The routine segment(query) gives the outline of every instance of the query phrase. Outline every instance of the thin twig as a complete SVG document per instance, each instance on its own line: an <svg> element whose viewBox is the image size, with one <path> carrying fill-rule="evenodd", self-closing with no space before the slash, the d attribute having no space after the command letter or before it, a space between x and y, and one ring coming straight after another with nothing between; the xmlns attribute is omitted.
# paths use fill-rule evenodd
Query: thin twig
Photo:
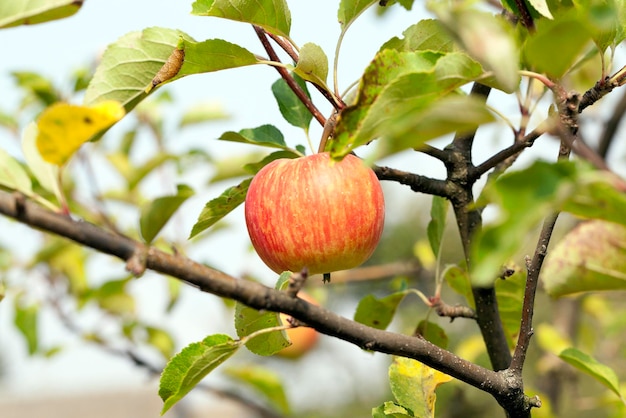
<svg viewBox="0 0 626 418"><path fill-rule="evenodd" d="M547 253L547 247L549 243L558 217L558 212L547 218L544 222L532 260L527 264L527 276L522 311L522 315L517 344L511 362L510 369L515 373L521 376L522 371L531 337L533 333L532 324L536 291L539 280L539 275L544 260Z"/></svg>
<svg viewBox="0 0 626 418"><path fill-rule="evenodd" d="M290 57L294 63L297 63L299 58L297 53L293 46L283 38L277 35L268 32L264 32L278 44Z"/></svg>
<svg viewBox="0 0 626 418"><path fill-rule="evenodd" d="M597 153L600 157L605 159L607 157L609 149L615 137L615 135L626 111L626 92L623 93L621 98L615 107L610 118L606 121L604 130L600 138L597 149Z"/></svg>
<svg viewBox="0 0 626 418"><path fill-rule="evenodd" d="M537 139L545 133L550 131L550 127L552 123L550 119L547 119L520 140L515 142L510 146L493 155L485 161L474 168L471 175L477 179L491 169L497 166L511 157L518 155L526 148L531 147Z"/></svg>
<svg viewBox="0 0 626 418"><path fill-rule="evenodd" d="M273 48L267 39L267 32L262 28L253 24L254 29L262 43L271 60L280 62L280 60ZM311 83L329 102L337 111L343 109L346 105L341 98L335 96L330 92L315 83ZM311 102L307 95L302 96L296 93L301 101L311 110L305 101ZM284 68L284 73L290 78L291 78L294 84L297 85L287 70ZM291 88L294 89L287 79L286 80ZM282 72L279 71L284 79L285 77ZM320 121L322 126L325 124Z"/></svg>
<svg viewBox="0 0 626 418"><path fill-rule="evenodd" d="M279 66L274 66L274 67L285 81L298 98L307 108L320 124L324 126L326 122L326 119L313 103L301 86L297 83L286 68ZM276 62L280 62L280 60L267 38L266 33L263 29L257 26L252 26L271 60Z"/></svg>

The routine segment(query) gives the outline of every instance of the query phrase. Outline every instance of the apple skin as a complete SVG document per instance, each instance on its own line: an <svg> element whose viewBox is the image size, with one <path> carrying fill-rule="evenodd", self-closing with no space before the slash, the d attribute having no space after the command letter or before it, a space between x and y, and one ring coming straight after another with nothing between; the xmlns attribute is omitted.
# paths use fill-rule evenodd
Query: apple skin
<svg viewBox="0 0 626 418"><path fill-rule="evenodd" d="M299 358L308 352L314 347L318 340L319 334L315 329L308 327L297 327L287 329L286 332L292 344L276 353L280 357L291 359L295 359ZM318 303L312 296L302 291L297 296L314 305L318 305ZM289 315L280 312L280 319L283 324L288 324Z"/></svg>
<svg viewBox="0 0 626 418"><path fill-rule="evenodd" d="M279 274L285 271L299 272L306 267L310 275L349 269L359 266L370 257L381 237L384 221L384 199L381 185L374 172L356 156L348 155L339 162L331 160L330 155L326 152L295 159L281 159L273 161L259 171L250 184L245 203L245 216L248 232L253 246L260 257L268 267Z"/></svg>

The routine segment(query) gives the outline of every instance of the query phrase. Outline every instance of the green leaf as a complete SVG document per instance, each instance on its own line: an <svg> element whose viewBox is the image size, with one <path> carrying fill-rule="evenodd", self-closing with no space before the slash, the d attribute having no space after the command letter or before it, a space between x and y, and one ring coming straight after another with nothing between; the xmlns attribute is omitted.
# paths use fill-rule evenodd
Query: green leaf
<svg viewBox="0 0 626 418"><path fill-rule="evenodd" d="M572 341L570 339L563 335L563 332L550 324L546 323L539 323L536 328L536 340L539 347L543 350L557 356L564 350L572 345Z"/></svg>
<svg viewBox="0 0 626 418"><path fill-rule="evenodd" d="M555 20L542 19L537 22L536 30L528 39L523 48L523 55L529 66L535 71L547 74L550 78L559 79L564 75L581 56L591 38L589 31L583 19L578 17L574 10L567 14L559 16ZM560 59L553 59L556 55Z"/></svg>
<svg viewBox="0 0 626 418"><path fill-rule="evenodd" d="M90 105L106 100L115 100L123 104L127 113L148 95L145 90L159 71L178 44L180 37L188 35L176 30L155 27L145 29L140 32L132 32L125 35L107 47L91 81L85 92L84 103Z"/></svg>
<svg viewBox="0 0 626 418"><path fill-rule="evenodd" d="M101 61L85 93L85 105L93 104L106 100L115 100L122 103L127 113L148 95L146 88L152 86L154 78L164 65L174 50L183 47L184 59L182 66L170 80L193 74L215 71L259 63L252 53L241 47L219 39L196 42L186 34L176 30L154 27L125 35L109 46L104 53Z"/></svg>
<svg viewBox="0 0 626 418"><path fill-rule="evenodd" d="M480 76L483 72L481 66L463 53L451 53L447 54L430 51L407 52L386 49L379 52L366 70L361 80L355 104L347 107L340 113L331 147L331 153L335 159L345 155L355 148L381 136L386 138L381 144L383 156L401 149L421 145L426 141L450 131L447 123L451 120L449 107L470 106L472 121L468 122L469 116L463 117L454 126L460 128L481 123L485 117L479 112L480 106L467 99L452 98L437 105L430 106L459 87ZM464 108L457 118L469 110ZM419 133L412 132L415 129L421 129Z"/></svg>
<svg viewBox="0 0 626 418"><path fill-rule="evenodd" d="M230 367L225 370L226 375L234 379L240 383L246 385L262 395L277 410L285 415L290 415L290 407L280 377L270 369L257 365L240 365L242 366Z"/></svg>
<svg viewBox="0 0 626 418"><path fill-rule="evenodd" d="M244 143L287 150L290 149L285 143L283 134L275 126L267 124L251 129L244 129L238 132L229 131L222 134L219 139L227 141Z"/></svg>
<svg viewBox="0 0 626 418"><path fill-rule="evenodd" d="M17 298L16 298L14 306L15 312L14 324L26 340L29 355L33 355L37 352L39 347L38 332L38 319L39 307L33 304L26 306Z"/></svg>
<svg viewBox="0 0 626 418"><path fill-rule="evenodd" d="M566 362L581 371L587 374L595 379L607 388L616 394L621 399L620 387L617 375L613 369L599 362L594 358L586 354L575 348L567 348L560 353L559 357Z"/></svg>
<svg viewBox="0 0 626 418"><path fill-rule="evenodd" d="M245 201L245 197L250 183L252 179L248 178L237 185L229 188L218 197L208 202L203 209L200 214L197 221L192 228L189 238L190 239L213 225Z"/></svg>
<svg viewBox="0 0 626 418"><path fill-rule="evenodd" d="M228 119L230 116L225 110L221 104L213 102L201 102L196 104L185 110L179 123L179 128L186 127L212 121Z"/></svg>
<svg viewBox="0 0 626 418"><path fill-rule="evenodd" d="M54 86L51 80L37 73L25 71L16 71L11 73L19 87L28 92L45 106L49 106L54 103L62 100L62 96Z"/></svg>
<svg viewBox="0 0 626 418"><path fill-rule="evenodd" d="M249 163L243 166L244 171L250 174L255 174L268 164L273 161L279 159L287 158L292 159L301 157L301 154L294 153L293 151L277 151L270 154L266 156L261 160L257 162L253 163Z"/></svg>
<svg viewBox="0 0 626 418"><path fill-rule="evenodd" d="M376 408L372 408L372 418L409 418L414 417L412 412L406 408L394 402L388 401Z"/></svg>
<svg viewBox="0 0 626 418"><path fill-rule="evenodd" d="M553 19L552 13L550 11L548 4L546 0L528 0L528 1L534 10L535 10L541 15L549 19Z"/></svg>
<svg viewBox="0 0 626 418"><path fill-rule="evenodd" d="M0 126L12 132L18 132L20 126L16 116L5 112L0 109Z"/></svg>
<svg viewBox="0 0 626 418"><path fill-rule="evenodd" d="M347 30L347 29L360 14L365 10L377 2L377 0L341 0L340 3L338 13L338 21L340 24L343 33Z"/></svg>
<svg viewBox="0 0 626 418"><path fill-rule="evenodd" d="M471 96L450 95L433 102L431 97L426 96L403 104L403 108L398 110L389 119L385 121L380 130L385 133L385 138L380 144L379 156L385 156L408 149L417 149L429 140L437 138L447 134L470 132L476 130L479 126L493 122L495 119L483 101Z"/></svg>
<svg viewBox="0 0 626 418"><path fill-rule="evenodd" d="M237 331L237 335L241 338L263 329L280 326L281 324L278 313L266 311L262 312L237 302L235 310L235 326ZM264 333L251 339L246 342L246 347L252 352L258 355L269 356L274 354L291 344L286 335L285 331Z"/></svg>
<svg viewBox="0 0 626 418"><path fill-rule="evenodd" d="M184 60L183 64L175 78L179 78L187 75L218 71L231 68L235 68L260 63L255 55L246 49L237 45L221 39L212 39L201 42L195 42L184 37Z"/></svg>
<svg viewBox="0 0 626 418"><path fill-rule="evenodd" d="M503 265L519 252L527 234L535 229L542 219L553 212L564 210L580 217L600 219L625 225L626 219L623 215L626 211L626 194L620 191L618 182L610 173L593 170L587 163L576 161L560 161L556 163L538 161L525 170L504 174L494 183L485 188L478 204L484 205L490 202L499 207L499 218L492 223L485 225L474 241L471 255L473 260L471 277L475 286L491 286Z"/></svg>
<svg viewBox="0 0 626 418"><path fill-rule="evenodd" d="M417 327L416 332L428 341L434 344L443 349L447 349L449 341L449 339L445 332L445 330L435 323L425 320L419 322Z"/></svg>
<svg viewBox="0 0 626 418"><path fill-rule="evenodd" d="M276 290L284 291L288 288L290 279L291 279L292 273L288 271L285 271L279 275L279 279L278 279L276 284L275 287Z"/></svg>
<svg viewBox="0 0 626 418"><path fill-rule="evenodd" d="M130 191L134 190L141 181L158 167L169 161L177 159L177 156L165 153L158 153L144 163L138 166L133 166L129 165L127 175L126 177L128 182L128 190Z"/></svg>
<svg viewBox="0 0 626 418"><path fill-rule="evenodd" d="M545 261L541 276L545 289L550 296L557 297L583 292L594 291L621 290L626 289L626 227L605 221L593 220L579 224L562 239L548 254Z"/></svg>
<svg viewBox="0 0 626 418"><path fill-rule="evenodd" d="M213 16L253 24L261 27L271 33L282 36L288 37L290 32L291 18L290 12L286 0L258 0L253 2L245 0L196 0L192 5L192 14L202 16Z"/></svg>
<svg viewBox="0 0 626 418"><path fill-rule="evenodd" d="M110 280L105 282L97 289L92 292L91 295L102 309L114 315L131 315L135 312L136 306L134 298L128 293L126 287L132 277L125 277L127 278L116 280Z"/></svg>
<svg viewBox="0 0 626 418"><path fill-rule="evenodd" d="M170 312L178 302L180 300L182 284L182 281L171 277L166 277L167 282L168 296L168 303L166 309L167 312Z"/></svg>
<svg viewBox="0 0 626 418"><path fill-rule="evenodd" d="M172 337L169 333L164 330L160 328L152 327L149 326L145 328L147 335L147 343L154 347L165 359L170 359L174 352L175 347L175 343Z"/></svg>
<svg viewBox="0 0 626 418"><path fill-rule="evenodd" d="M460 295L464 296L468 304L471 308L475 307L469 274L466 270L456 265L447 265L443 271L442 276L448 286Z"/></svg>
<svg viewBox="0 0 626 418"><path fill-rule="evenodd" d="M519 332L519 328L522 315L522 309L526 283L526 275L520 270L516 268L516 273L505 279L498 280L495 284L498 308L507 339L511 348L515 346Z"/></svg>
<svg viewBox="0 0 626 418"><path fill-rule="evenodd" d="M142 208L140 218L140 231L145 243L150 244L165 225L182 204L190 197L194 194L194 190L185 185L178 185L176 194L174 195L161 197L154 200Z"/></svg>
<svg viewBox="0 0 626 418"><path fill-rule="evenodd" d="M438 386L451 380L449 376L433 369L415 360L406 358L395 357L389 369L389 378L392 392L398 403L412 412L414 416L422 418L434 418L436 396L435 391Z"/></svg>
<svg viewBox="0 0 626 418"><path fill-rule="evenodd" d="M7 153L7 152L0 148L0 187L7 188L7 189L19 191L28 196L32 195L32 184L30 178L20 163Z"/></svg>
<svg viewBox="0 0 626 418"><path fill-rule="evenodd" d="M246 154L236 154L222 158L221 158L213 163L213 174L210 180L211 184L226 180L244 177L254 173L249 171L246 166L255 164L259 159L264 158L264 153L261 151L256 151Z"/></svg>
<svg viewBox="0 0 626 418"><path fill-rule="evenodd" d="M71 294L75 296L82 296L88 291L87 275L85 269L85 265L87 256L84 248L71 242L57 238L52 239L40 250L32 261L32 266L41 263L47 263L54 273L62 275L68 282ZM79 299L79 302L84 302Z"/></svg>
<svg viewBox="0 0 626 418"><path fill-rule="evenodd" d="M28 1L4 1L0 3L0 28L6 28L21 25L28 25L41 23L68 17L76 13L82 5L84 1L68 0L30 0Z"/></svg>
<svg viewBox="0 0 626 418"><path fill-rule="evenodd" d="M306 43L301 47L298 62L294 70L295 73L305 80L309 81L320 86L325 87L328 74L328 60L322 48L316 44L310 43Z"/></svg>
<svg viewBox="0 0 626 418"><path fill-rule="evenodd" d="M294 126L301 128L308 131L313 115L311 113L288 85L284 79L280 78L272 85L272 92L278 104L280 112L287 122ZM306 84L303 79L296 74L292 74L295 80L303 89L308 97L310 97Z"/></svg>
<svg viewBox="0 0 626 418"><path fill-rule="evenodd" d="M623 41L626 37L626 16L624 0L581 0L573 2L578 10L580 18L588 25L593 40L600 51L604 53L608 47L613 47Z"/></svg>
<svg viewBox="0 0 626 418"><path fill-rule="evenodd" d="M430 245L434 255L438 256L441 246L441 242L445 229L447 213L449 207L448 200L442 197L437 196L433 196L432 201L430 214L431 218L427 226L427 233Z"/></svg>
<svg viewBox="0 0 626 418"><path fill-rule="evenodd" d="M200 342L190 344L170 360L161 374L159 390L159 395L164 402L161 416L187 394L191 390L208 374L233 355L241 345L225 334L216 334L207 337Z"/></svg>
<svg viewBox="0 0 626 418"><path fill-rule="evenodd" d="M394 316L398 306L405 296L407 295L408 291L402 291L384 297L379 299L373 295L369 295L363 298L358 305L354 317L355 321L377 329L386 329L391 322Z"/></svg>
<svg viewBox="0 0 626 418"><path fill-rule="evenodd" d="M471 57L481 63L485 69L492 71L501 89L508 93L515 91L518 86L520 79L518 72L519 68L519 53L510 24L501 17L492 14L467 7L466 3L462 3L454 9L447 4L439 3L430 3L434 6L434 11L446 27L460 42Z"/></svg>
<svg viewBox="0 0 626 418"><path fill-rule="evenodd" d="M402 39L395 37L386 42L380 49L394 49L400 51L411 51L428 50L446 53L453 52L457 49L452 38L440 21L433 19L420 20L417 24L408 27L403 33L404 38Z"/></svg>

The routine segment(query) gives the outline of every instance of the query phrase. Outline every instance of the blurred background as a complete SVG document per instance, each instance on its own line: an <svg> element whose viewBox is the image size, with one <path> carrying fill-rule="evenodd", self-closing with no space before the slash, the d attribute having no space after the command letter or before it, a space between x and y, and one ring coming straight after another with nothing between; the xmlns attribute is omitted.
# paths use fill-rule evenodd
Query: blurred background
<svg viewBox="0 0 626 418"><path fill-rule="evenodd" d="M86 307L78 317L72 306L42 305L38 315L38 353L30 356L27 342L15 327L14 302L23 296L10 292L0 305L0 410L3 418L74 417L157 417L163 404L157 394L159 377L152 369L165 365L159 349L172 343L174 352L215 332L235 336L231 303L186 286L178 288L171 280L148 272L139 279L130 281L126 290L132 296L136 320L166 333L148 336L165 340L137 350L115 334L116 326L102 309ZM126 133L139 125L133 147L134 162L165 149L174 154L200 149L209 157L181 174L175 165L161 167L141 182L140 193L146 200L174 192L176 183L190 184L196 191L162 233L164 240L184 248L190 257L238 277L245 277L273 285L276 279L251 250L240 208L188 247L186 239L204 204L238 181L227 171L259 151L245 145L216 141L222 132L273 123L283 132L289 145L307 144L304 133L283 120L269 87L279 76L273 68L256 66L183 78L158 90L153 99L113 128L99 144L88 165L75 160L75 191L85 204L94 203L94 175L100 191L116 191L123 182L103 155L122 147ZM0 147L19 157L21 128L35 117L16 72L34 71L62 90L71 91L71 84L82 71L88 75L107 45L127 33L153 26L181 29L197 40L220 38L236 43L258 54L265 55L252 28L245 24L190 15L191 2L90 0L73 17L48 23L0 30L3 58L0 62L0 112L17 115L20 129L0 129ZM313 350L297 360L258 357L241 350L232 361L233 366L262 365L274 370L282 380L295 417L370 417L372 408L391 398L387 378L388 356L369 353L347 343L322 336ZM311 278L306 290L325 306L350 318L359 300L367 294L385 295L408 286L418 288L428 296L434 291L434 258L429 252L425 231L432 200L397 184L384 184L387 203L387 215L384 239L367 266L383 266L385 273L382 280L367 280L366 270L335 277L331 285L321 286L321 278ZM339 85L345 88L357 80L382 43L428 15L418 1L410 12L396 5L380 16L374 9L367 11L346 34L339 63ZM165 417L279 417L248 390L219 368ZM28 264L49 240L24 226L0 218L0 248L9 248L15 269L7 271L4 283L21 283L32 300L48 299L45 273ZM321 46L331 59L340 30L336 17L337 1L324 0L317 2L291 1L292 38L300 45L310 41ZM494 403L483 393L453 382L438 392L447 417L491 416L486 408ZM487 364L474 324L460 319L450 323L433 315L428 318L444 327L457 352L482 364ZM388 158L377 163L441 178L446 174L443 166L422 154L409 153ZM84 275L91 285L126 276L123 264L106 256L90 254ZM429 313L417 296L411 295L403 302L391 328L408 333ZM478 162L506 143L499 126L482 130L475 158ZM212 107L216 119L181 129L179 123L185 112L199 103ZM123 203L107 203L106 211L114 214L120 230L136 229L138 214ZM457 263L461 259L457 234L451 228L446 235L441 263ZM556 155L557 143L547 139L524 155L521 163ZM514 98L494 93L500 109L515 115L518 107ZM315 101L327 116L332 109L319 94L311 92ZM322 130L312 122L310 136L316 143ZM174 293L180 292L178 302L168 312L167 307ZM158 121L161 132L150 131L150 122ZM451 304L461 300L448 293L446 301ZM432 144L443 147L449 139L444 138ZM89 339L90 330L98 330L98 338ZM110 335L112 339L100 342L101 335ZM79 94L69 98L79 104Z"/></svg>

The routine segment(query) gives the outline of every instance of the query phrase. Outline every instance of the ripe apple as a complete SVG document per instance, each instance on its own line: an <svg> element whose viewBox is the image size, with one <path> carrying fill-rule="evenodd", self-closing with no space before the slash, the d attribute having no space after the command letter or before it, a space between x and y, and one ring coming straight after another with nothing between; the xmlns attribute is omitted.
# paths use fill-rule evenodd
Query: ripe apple
<svg viewBox="0 0 626 418"><path fill-rule="evenodd" d="M299 272L306 267L310 275L354 268L366 261L373 252L381 237L384 220L384 199L380 184L374 172L354 155L348 155L339 162L332 160L327 152L294 159L281 159L273 161L258 172L250 184L245 203L245 216L248 232L255 250L268 267L279 274L285 271Z"/></svg>
<svg viewBox="0 0 626 418"><path fill-rule="evenodd" d="M276 353L278 355L286 358L295 359L300 357L312 349L317 342L319 337L318 333L315 329L307 327L288 328L286 332L292 344ZM297 295L301 298L315 305L318 305L317 301L311 296L302 291ZM280 317L282 324L287 324L289 316L281 312Z"/></svg>

